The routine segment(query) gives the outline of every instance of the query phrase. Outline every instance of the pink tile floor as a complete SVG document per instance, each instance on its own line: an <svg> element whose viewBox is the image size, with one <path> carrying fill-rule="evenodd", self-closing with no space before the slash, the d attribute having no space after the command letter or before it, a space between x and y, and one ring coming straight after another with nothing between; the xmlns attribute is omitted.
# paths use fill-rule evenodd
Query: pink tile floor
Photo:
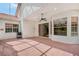
<svg viewBox="0 0 79 59"><path fill-rule="evenodd" d="M19 40L11 41L7 42L7 44L12 45L14 49L18 52L18 56L73 56L73 53L68 52L54 47L50 46L46 44L41 43L37 41L29 39L23 39Z"/></svg>

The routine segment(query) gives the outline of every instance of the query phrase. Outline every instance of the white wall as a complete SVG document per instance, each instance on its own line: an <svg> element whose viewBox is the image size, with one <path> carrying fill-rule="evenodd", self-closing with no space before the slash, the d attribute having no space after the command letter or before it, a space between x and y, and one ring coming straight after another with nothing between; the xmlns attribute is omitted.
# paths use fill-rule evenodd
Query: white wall
<svg viewBox="0 0 79 59"><path fill-rule="evenodd" d="M5 23L10 23L15 24L19 24L19 22L15 21L2 20L0 20L0 29L4 29L2 30L0 30L0 40L5 39L17 38L16 37L16 33L12 32L13 33L5 33Z"/></svg>
<svg viewBox="0 0 79 59"><path fill-rule="evenodd" d="M53 30L53 22L52 22L52 35L51 34L49 34L49 38L51 38L52 40L55 40L60 42L64 42L64 43L79 44L79 40L78 40L78 37L71 37L71 26L70 25L72 24L70 23L70 18L71 16L79 16L79 9L78 9L78 4L77 7L72 5L68 7L68 6L67 6L66 5L64 6L64 5L60 5L61 7L58 8L58 4L57 7L58 9L57 10L54 10L54 7L51 9L52 6L50 7L49 6L46 6L50 8L45 9L45 8L43 8L44 11L43 12L45 15L46 18L47 18L47 20L49 20L49 21L52 20L53 21L54 19L63 18L63 17L68 17L68 20L67 21L68 21L68 24L67 25L69 25L67 26L68 31L67 34L68 36L57 36L57 35L53 35L53 31L55 31ZM40 36L38 35L39 34L39 31L38 31L38 24L40 24L39 20L40 20L40 14L42 11L40 10L40 11L39 10L35 12L35 14L34 13L32 14L33 15L28 17L28 19L26 18L26 20L25 21L23 21L23 23L22 23L23 25L22 26L23 37L33 37L33 36ZM24 15L27 16L25 15L26 14L26 12L24 12ZM67 7L67 9L64 8ZM78 29L78 32L79 32L79 29ZM51 19L51 17L53 18ZM30 21L28 21L30 19ZM61 10L59 11L59 10ZM33 19L33 18L35 18ZM36 22L35 21L36 20ZM63 6L63 7L62 6ZM72 7L71 6L72 6ZM62 7L62 8L61 8ZM78 10L77 9L78 9ZM42 22L43 23L43 22ZM79 24L78 24L79 25ZM79 26L78 26L79 27ZM78 33L79 34L79 33Z"/></svg>
<svg viewBox="0 0 79 59"><path fill-rule="evenodd" d="M30 21L26 20L27 21L23 21L23 25L21 26L23 26L22 33L23 38L31 37L35 36L35 22L34 21Z"/></svg>
<svg viewBox="0 0 79 59"><path fill-rule="evenodd" d="M45 22L45 21L40 22L38 21L31 21L35 19L36 18L33 19L32 17L32 20L27 20L23 21L23 32L22 30L23 34L23 38L37 36L39 36L39 32L38 25L43 23L47 23L48 22L50 25L50 22L52 19L52 36L50 33L50 29L49 30L49 38L51 38L53 40L66 43L73 44L79 44L79 42L78 37L72 37L71 34L71 21L70 17L73 16L79 16L79 12L77 11L75 11L71 10L73 11L68 11L64 12L54 15L52 15L52 18L49 17L47 20L49 21ZM68 33L67 31L67 36L63 36L53 35L53 30L54 32L53 27L53 20L60 18L64 18L62 17L67 17L68 18L67 21L68 21L67 25L67 29ZM49 25L49 29L50 27Z"/></svg>

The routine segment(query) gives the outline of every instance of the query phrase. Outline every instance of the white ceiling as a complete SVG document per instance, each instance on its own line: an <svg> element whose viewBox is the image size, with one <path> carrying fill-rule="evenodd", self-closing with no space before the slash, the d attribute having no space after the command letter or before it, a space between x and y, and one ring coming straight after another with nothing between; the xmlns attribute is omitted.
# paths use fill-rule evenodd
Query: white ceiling
<svg viewBox="0 0 79 59"><path fill-rule="evenodd" d="M26 3L25 6L26 8L25 13L26 13L25 17L29 19L37 18L41 17L40 14L43 13L47 16L50 15L54 15L58 13L70 10L75 9L79 10L79 3ZM31 11L31 7L29 10L28 7L31 6L32 6L33 11L32 9ZM28 10L27 12L27 8ZM29 15L29 13L30 13L30 14Z"/></svg>

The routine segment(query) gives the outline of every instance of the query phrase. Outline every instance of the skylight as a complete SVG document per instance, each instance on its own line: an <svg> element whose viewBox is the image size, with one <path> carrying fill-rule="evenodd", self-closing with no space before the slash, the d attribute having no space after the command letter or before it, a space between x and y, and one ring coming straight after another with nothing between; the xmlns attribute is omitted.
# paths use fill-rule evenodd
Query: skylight
<svg viewBox="0 0 79 59"><path fill-rule="evenodd" d="M0 3L0 13L2 13L12 15L16 15L17 4L15 3Z"/></svg>

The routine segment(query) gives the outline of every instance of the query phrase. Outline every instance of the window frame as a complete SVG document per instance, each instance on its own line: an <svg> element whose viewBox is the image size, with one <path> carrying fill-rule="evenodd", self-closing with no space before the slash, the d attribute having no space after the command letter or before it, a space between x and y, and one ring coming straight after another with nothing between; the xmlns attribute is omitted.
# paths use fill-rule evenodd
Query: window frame
<svg viewBox="0 0 79 59"><path fill-rule="evenodd" d="M5 33L9 33L18 32L19 26L19 24L17 24L5 23ZM12 25L18 25L16 27ZM13 30L16 29L15 31ZM10 30L11 28L11 32Z"/></svg>
<svg viewBox="0 0 79 59"><path fill-rule="evenodd" d="M78 36L78 16L71 16L71 32L71 36ZM72 18L76 19L75 22ZM73 20L73 21L72 22L72 20ZM73 30L72 31L72 29L73 29Z"/></svg>
<svg viewBox="0 0 79 59"><path fill-rule="evenodd" d="M54 27L54 35L65 36L67 36L67 17L63 17L63 18L56 19L53 21ZM62 19L64 21L65 18L65 22L62 23ZM56 23L57 21L58 23L58 24ZM58 22L58 21L59 21L60 22Z"/></svg>

